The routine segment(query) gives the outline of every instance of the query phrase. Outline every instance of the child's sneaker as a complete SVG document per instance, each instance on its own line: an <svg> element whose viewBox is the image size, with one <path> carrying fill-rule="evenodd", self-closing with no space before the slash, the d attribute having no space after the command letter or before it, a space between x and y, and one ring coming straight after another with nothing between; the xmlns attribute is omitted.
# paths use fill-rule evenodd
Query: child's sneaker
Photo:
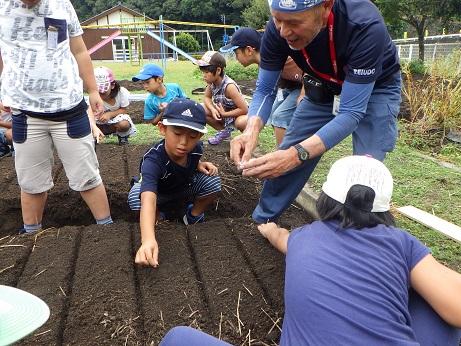
<svg viewBox="0 0 461 346"><path fill-rule="evenodd" d="M121 136L117 135L118 137L118 143L120 146L129 144L128 136Z"/></svg>
<svg viewBox="0 0 461 346"><path fill-rule="evenodd" d="M191 213L192 207L193 209L193 204L189 204L187 207L186 212L183 218L183 221L185 225L191 225L204 222L204 213L201 214L197 216L193 216Z"/></svg>
<svg viewBox="0 0 461 346"><path fill-rule="evenodd" d="M223 140L228 139L231 137L231 133L233 130L233 128L229 127L227 128L226 128L217 132L215 136L209 138L208 141L211 145L216 145L220 144Z"/></svg>

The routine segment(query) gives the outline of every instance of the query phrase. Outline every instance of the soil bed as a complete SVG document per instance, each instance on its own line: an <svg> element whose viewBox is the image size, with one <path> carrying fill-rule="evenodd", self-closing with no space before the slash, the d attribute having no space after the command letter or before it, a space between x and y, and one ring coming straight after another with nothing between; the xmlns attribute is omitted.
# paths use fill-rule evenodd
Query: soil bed
<svg viewBox="0 0 461 346"><path fill-rule="evenodd" d="M148 147L130 145L122 147L106 144L98 145L96 149L115 224L102 227L94 225L91 215L78 194L70 191L60 160L55 160L55 186L49 193L43 224L48 229L34 236L18 236L15 231L21 224L19 189L16 182L12 157L3 159L0 186L3 192L0 200L0 283L24 289L40 297L47 302L51 310L50 319L45 325L18 344L37 345L134 345L157 344L169 328L178 325L191 325L235 344L248 343L250 334L252 344L259 341L269 344L278 343L283 314L283 289L284 257L278 253L258 234L250 216L259 196L261 181L241 177L228 158L229 143L225 142L217 147L205 147L206 159L218 165L222 179L223 190L218 202L206 215L206 223L189 227L177 222L161 222L156 229L160 248L160 265L157 270L134 266L134 253L139 245L139 226L137 216L129 211L126 202L131 176L137 173L140 158ZM281 224L290 228L309 222L308 216L298 207L292 206L281 219Z"/></svg>

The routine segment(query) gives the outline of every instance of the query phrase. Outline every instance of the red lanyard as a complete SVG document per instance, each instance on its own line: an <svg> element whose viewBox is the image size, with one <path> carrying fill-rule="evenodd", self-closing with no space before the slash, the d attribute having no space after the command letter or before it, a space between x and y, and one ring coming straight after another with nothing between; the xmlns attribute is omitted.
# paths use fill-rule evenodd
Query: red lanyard
<svg viewBox="0 0 461 346"><path fill-rule="evenodd" d="M334 23L334 15L331 10L328 20L328 28L330 57L335 77L323 73L316 70L311 64L309 60L309 57L305 48L302 49L302 52L305 58L306 62L314 73L320 77L331 82L341 85L343 84L343 81L338 79L338 71L334 41L334 33L333 29Z"/></svg>

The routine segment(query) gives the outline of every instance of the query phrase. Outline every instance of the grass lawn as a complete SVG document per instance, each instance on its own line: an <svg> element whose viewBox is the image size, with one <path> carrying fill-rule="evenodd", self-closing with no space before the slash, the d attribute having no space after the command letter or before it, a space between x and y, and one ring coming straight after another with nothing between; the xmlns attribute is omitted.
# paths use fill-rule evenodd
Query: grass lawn
<svg viewBox="0 0 461 346"><path fill-rule="evenodd" d="M385 162L393 174L394 182L393 206L398 207L408 205L412 205L461 226L461 173L417 156L418 152L401 141L393 152L388 155ZM450 239L395 212L398 226L409 231L432 249L434 256L457 271L461 272L461 244ZM201 98L191 94L191 90L205 85L202 81L194 75L195 66L186 60L177 62L168 62L165 75L165 82L175 82L181 85L188 95L201 102ZM347 140L325 154L310 179L310 184L316 192L320 190L329 168L334 161L341 157L352 153L351 139ZM157 128L150 125L138 124L138 134L130 139L131 144L149 144L160 139ZM117 79L130 79L141 67L127 64L115 63L101 63L95 62L95 66L104 65L112 69ZM461 146L449 143L442 151L438 158L461 166ZM271 151L276 147L272 129L267 126L260 135L260 151L265 152ZM209 133L202 138L205 140L216 132L209 127ZM105 139L109 143L116 143L116 137ZM235 130L233 136L237 135Z"/></svg>

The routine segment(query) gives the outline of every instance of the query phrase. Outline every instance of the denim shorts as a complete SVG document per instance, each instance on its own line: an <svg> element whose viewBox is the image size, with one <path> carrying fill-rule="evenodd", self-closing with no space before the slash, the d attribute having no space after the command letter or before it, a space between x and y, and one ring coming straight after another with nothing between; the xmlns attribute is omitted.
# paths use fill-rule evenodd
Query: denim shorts
<svg viewBox="0 0 461 346"><path fill-rule="evenodd" d="M296 109L297 105L297 100L300 94L301 89L279 89L275 101L274 101L269 122L272 126L287 129L289 125L292 118L293 114ZM281 97L278 96L283 96L283 100Z"/></svg>

